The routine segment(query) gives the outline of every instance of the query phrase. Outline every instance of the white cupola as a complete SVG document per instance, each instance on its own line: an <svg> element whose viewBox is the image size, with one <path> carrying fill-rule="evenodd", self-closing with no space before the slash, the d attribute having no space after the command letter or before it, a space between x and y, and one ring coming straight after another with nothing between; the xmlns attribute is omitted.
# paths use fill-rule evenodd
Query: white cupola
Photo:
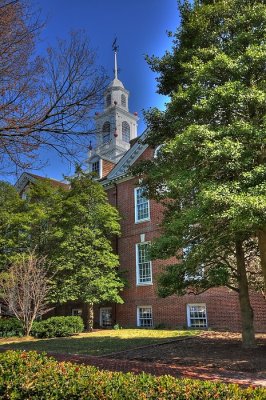
<svg viewBox="0 0 266 400"><path fill-rule="evenodd" d="M128 107L129 91L125 89L123 83L118 79L117 56L118 47L115 40L113 45L114 55L114 78L109 85L104 94L104 111L95 114L96 136L96 146L91 153L91 157L96 155L116 164L130 147L130 141L137 137L137 124L138 118L137 113L131 114Z"/></svg>

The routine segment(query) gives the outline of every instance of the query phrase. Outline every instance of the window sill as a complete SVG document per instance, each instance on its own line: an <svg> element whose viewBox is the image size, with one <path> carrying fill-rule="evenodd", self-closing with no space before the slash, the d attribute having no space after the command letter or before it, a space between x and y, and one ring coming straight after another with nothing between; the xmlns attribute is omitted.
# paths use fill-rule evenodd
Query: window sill
<svg viewBox="0 0 266 400"><path fill-rule="evenodd" d="M137 286L152 286L153 284L153 282L141 283L137 282L136 285Z"/></svg>
<svg viewBox="0 0 266 400"><path fill-rule="evenodd" d="M138 224L143 222L147 222L151 220L152 219L148 218L146 219L138 220L137 222L135 219L135 224Z"/></svg>

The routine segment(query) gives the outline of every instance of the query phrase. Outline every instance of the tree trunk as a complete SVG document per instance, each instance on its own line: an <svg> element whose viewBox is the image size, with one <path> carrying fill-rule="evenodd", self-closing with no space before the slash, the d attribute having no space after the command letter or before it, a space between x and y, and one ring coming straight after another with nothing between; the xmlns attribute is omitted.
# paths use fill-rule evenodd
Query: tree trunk
<svg viewBox="0 0 266 400"><path fill-rule="evenodd" d="M260 260L261 268L264 280L264 294L266 297L266 230L258 230L258 241L260 256Z"/></svg>
<svg viewBox="0 0 266 400"><path fill-rule="evenodd" d="M86 331L91 332L93 329L94 312L93 307L93 303L88 303L86 304L86 308L85 323L85 327Z"/></svg>
<svg viewBox="0 0 266 400"><path fill-rule="evenodd" d="M242 241L236 241L236 251L237 271L237 275L239 290L239 298L241 315L242 329L242 346L245 348L252 348L256 347L255 336L253 321L253 310L250 303L249 294L248 283L246 271L244 253L242 243Z"/></svg>

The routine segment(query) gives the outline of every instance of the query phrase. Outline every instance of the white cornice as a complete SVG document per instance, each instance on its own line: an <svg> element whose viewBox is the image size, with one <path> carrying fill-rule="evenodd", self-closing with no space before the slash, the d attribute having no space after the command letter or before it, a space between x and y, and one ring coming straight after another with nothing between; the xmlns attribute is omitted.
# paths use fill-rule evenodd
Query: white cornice
<svg viewBox="0 0 266 400"><path fill-rule="evenodd" d="M123 108L116 105L110 107L109 108L104 110L103 112L99 112L98 114L94 116L94 119L97 120L101 118L111 114L117 112L117 111L126 116L130 116L133 119L137 121L139 118L138 116L130 112Z"/></svg>
<svg viewBox="0 0 266 400"><path fill-rule="evenodd" d="M147 129L136 141L134 144L126 153L112 170L107 176L107 178L105 182L104 181L104 185L107 185L109 182L119 180L117 179L122 179L127 176L131 176L129 169L146 149L148 148L148 145L143 143L143 141L145 138L147 134Z"/></svg>
<svg viewBox="0 0 266 400"><path fill-rule="evenodd" d="M32 183L36 181L36 178L35 178L30 174L24 171L17 181L14 186L18 191L20 194L26 186L31 182Z"/></svg>

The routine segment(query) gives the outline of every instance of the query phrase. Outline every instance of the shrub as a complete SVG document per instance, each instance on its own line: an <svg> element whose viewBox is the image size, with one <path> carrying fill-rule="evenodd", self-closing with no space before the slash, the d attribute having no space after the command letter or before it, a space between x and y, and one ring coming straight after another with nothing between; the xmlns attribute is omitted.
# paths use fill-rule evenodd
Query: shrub
<svg viewBox="0 0 266 400"><path fill-rule="evenodd" d="M42 354L11 351L0 354L0 398L21 400L26 399L36 400L41 399L60 399L83 400L87 399L94 400L137 400L141 399L166 400L170 399L189 400L205 400L209 399L228 400L262 400L266 398L266 389L249 387L244 389L232 384L227 385L219 382L201 381L185 379L179 380L169 376L156 377L146 374L135 375L131 373L124 374L115 372L101 371L94 367L67 363L60 363Z"/></svg>
<svg viewBox="0 0 266 400"><path fill-rule="evenodd" d="M114 325L113 328L115 330L119 330L123 329L122 326L121 327L118 323Z"/></svg>
<svg viewBox="0 0 266 400"><path fill-rule="evenodd" d="M34 321L31 332L32 336L39 338L43 338L62 337L70 336L81 332L84 330L84 326L82 318L78 316L71 316L65 317L52 317L48 319L41 321Z"/></svg>
<svg viewBox="0 0 266 400"><path fill-rule="evenodd" d="M0 318L0 337L23 336L23 328L21 323L18 319L14 318Z"/></svg>

